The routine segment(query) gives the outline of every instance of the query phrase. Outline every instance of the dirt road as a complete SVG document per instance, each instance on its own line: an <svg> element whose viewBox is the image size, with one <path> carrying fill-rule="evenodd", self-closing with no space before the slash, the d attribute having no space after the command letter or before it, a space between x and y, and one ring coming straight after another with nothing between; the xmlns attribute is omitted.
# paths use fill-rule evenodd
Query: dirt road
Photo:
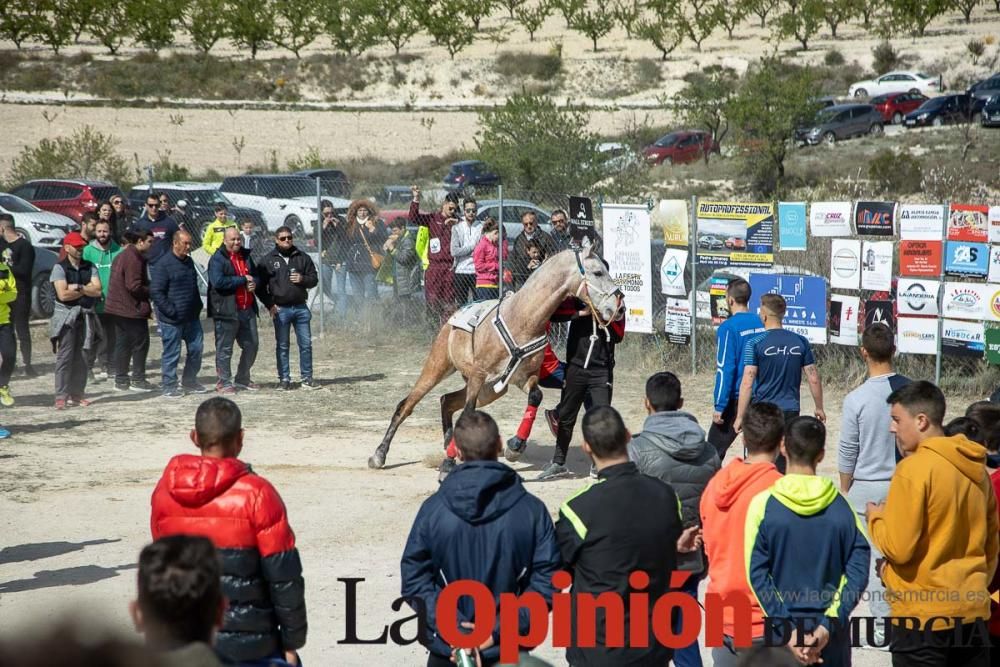
<svg viewBox="0 0 1000 667"><path fill-rule="evenodd" d="M235 397L243 411L247 436L243 458L276 484L287 505L304 562L310 626L309 641L302 654L307 665L423 665L425 652L417 645L339 645L346 636L345 584L337 578L364 577L358 588L357 630L360 638L376 638L385 626L410 614L408 610L393 612L390 605L399 593L399 559L411 522L421 502L437 488L436 475L424 461L440 454L437 400L427 400L401 429L384 471L368 471L365 461L380 438L392 408L417 375L424 350L402 346L372 345L339 329L316 343L316 374L324 388L317 392L280 393L271 389ZM194 450L187 437L200 396L171 401L140 394L112 394L107 383L93 386L94 405L58 413L52 409L52 358L41 326L35 326L36 348L45 376L30 382L16 376L12 384L18 405L0 412L0 420L15 436L0 445L0 511L4 538L0 558L0 634L16 634L71 610L126 634L130 632L126 605L135 594L134 565L140 548L149 541L149 496L164 465L173 454ZM633 431L641 429L644 369L649 367L636 346L623 348L616 378L615 400ZM562 500L588 482L582 454L574 442L569 465L584 477L528 486L555 513ZM529 481L551 456L553 440L540 420L526 457L515 465ZM711 374L702 374L693 380L684 374L687 405L705 425L710 417ZM263 383L274 383L273 334L262 325L262 347L254 378ZM827 402L832 452L821 468L824 475L835 475L835 446L841 394L831 390ZM516 427L524 402L514 395L492 409L506 435ZM889 665L888 654L855 651L855 665ZM203 382L211 382L213 336L207 333ZM562 666L562 650L541 648L540 655ZM159 359L159 339L154 339L151 359ZM546 392L545 407L555 404L555 392Z"/></svg>

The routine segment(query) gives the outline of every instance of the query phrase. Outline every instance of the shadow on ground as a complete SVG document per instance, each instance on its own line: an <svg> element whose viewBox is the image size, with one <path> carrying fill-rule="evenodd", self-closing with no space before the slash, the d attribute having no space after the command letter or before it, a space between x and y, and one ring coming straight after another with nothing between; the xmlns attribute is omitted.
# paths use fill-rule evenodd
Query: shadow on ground
<svg viewBox="0 0 1000 667"><path fill-rule="evenodd" d="M0 552L0 565L26 561L32 561L59 556L82 550L87 547L120 542L120 539L96 539L77 543L64 541L31 543L3 548Z"/></svg>

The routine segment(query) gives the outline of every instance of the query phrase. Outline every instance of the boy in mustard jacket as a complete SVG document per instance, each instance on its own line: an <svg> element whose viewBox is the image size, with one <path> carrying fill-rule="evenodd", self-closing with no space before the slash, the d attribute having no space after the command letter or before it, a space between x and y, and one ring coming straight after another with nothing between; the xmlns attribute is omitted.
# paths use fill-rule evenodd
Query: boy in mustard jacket
<svg viewBox="0 0 1000 667"><path fill-rule="evenodd" d="M877 504L868 502L866 515L872 542L886 557L881 569L893 617L919 618L919 630L896 624L891 628L893 667L916 665L959 665L977 667L990 665L989 636L984 620L990 617L990 600L987 588L996 567L1000 542L998 531L997 502L985 464L987 449L961 435L945 437L942 425L946 410L945 396L932 382L919 381L898 389L889 396L891 429L905 457L898 465L889 487L887 500Z"/></svg>

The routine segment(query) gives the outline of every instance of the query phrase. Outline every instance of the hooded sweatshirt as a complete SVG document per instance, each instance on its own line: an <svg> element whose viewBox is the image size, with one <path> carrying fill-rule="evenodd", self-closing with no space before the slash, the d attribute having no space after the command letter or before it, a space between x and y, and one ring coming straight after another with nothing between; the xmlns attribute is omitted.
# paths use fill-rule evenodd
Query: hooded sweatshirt
<svg viewBox="0 0 1000 667"><path fill-rule="evenodd" d="M478 581L490 589L498 606L493 638L499 642L499 600L502 593L522 594L527 591L539 592L550 606L553 592L551 576L560 567L560 557L553 523L543 502L526 491L518 473L499 461L473 461L458 465L434 494L423 503L413 523L401 562L402 595L416 610L421 604L426 611L427 634L418 638L435 656L450 656L449 646L438 636L436 607L438 597L445 585L464 579ZM473 620L474 604L466 595L459 601L457 613L460 622ZM522 610L519 622L521 636L526 636L529 627L527 610ZM482 653L486 661L499 659L499 647L495 645Z"/></svg>
<svg viewBox="0 0 1000 667"><path fill-rule="evenodd" d="M643 431L630 441L628 447L630 459L635 462L640 472L660 479L673 487L680 500L684 527L700 524L699 505L704 491L709 481L720 468L720 462L715 448L706 441L705 433L691 414L681 411L655 412L647 417L643 426ZM703 550L694 552L678 554L677 563L678 569L701 574L704 570Z"/></svg>
<svg viewBox="0 0 1000 667"><path fill-rule="evenodd" d="M722 595L745 595L751 600L752 638L763 637L763 613L750 592L745 567L744 532L748 507L755 496L773 485L781 476L773 463L748 463L741 459L735 459L720 470L709 482L701 498L700 513L703 530L704 549L709 564L707 592ZM723 606L723 632L731 637L735 635L735 623L733 611L729 606Z"/></svg>
<svg viewBox="0 0 1000 667"><path fill-rule="evenodd" d="M152 495L151 532L154 540L164 536L183 534L203 536L211 539L219 551L222 564L222 590L228 601L222 628L216 635L215 647L221 656L233 662L260 660L282 650L300 649L305 643L307 627L301 562L282 500L270 483L252 472L249 465L235 458L217 458L183 454L171 459Z"/></svg>
<svg viewBox="0 0 1000 667"><path fill-rule="evenodd" d="M933 437L922 442L916 451L898 464L890 485L884 510L873 512L868 519L872 542L888 560L883 575L893 616L917 617L924 621L932 617L947 617L935 621L934 629L948 629L951 617L960 617L964 623L991 616L987 588L996 567L1000 540L996 497L985 466L986 449L961 435L950 437Z"/></svg>
<svg viewBox="0 0 1000 667"><path fill-rule="evenodd" d="M830 620L835 617L844 628L867 585L870 560L870 549L855 512L830 479L813 475L789 474L776 481L772 487L754 497L747 511L744 541L748 583L766 617L807 618L830 629Z"/></svg>

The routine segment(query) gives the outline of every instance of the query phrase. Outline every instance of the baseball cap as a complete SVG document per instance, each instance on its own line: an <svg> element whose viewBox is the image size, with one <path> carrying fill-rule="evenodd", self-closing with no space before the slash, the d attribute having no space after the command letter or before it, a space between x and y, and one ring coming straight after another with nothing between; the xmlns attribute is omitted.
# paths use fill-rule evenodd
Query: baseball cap
<svg viewBox="0 0 1000 667"><path fill-rule="evenodd" d="M87 246L87 242L78 232L72 231L67 233L62 241L62 245L70 245L77 248L82 248Z"/></svg>

